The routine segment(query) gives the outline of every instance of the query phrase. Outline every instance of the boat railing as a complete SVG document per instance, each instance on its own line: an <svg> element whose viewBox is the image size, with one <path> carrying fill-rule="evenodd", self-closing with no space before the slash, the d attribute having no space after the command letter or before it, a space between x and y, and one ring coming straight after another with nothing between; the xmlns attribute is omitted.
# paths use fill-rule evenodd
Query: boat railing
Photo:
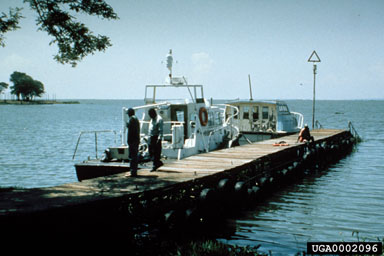
<svg viewBox="0 0 384 256"><path fill-rule="evenodd" d="M240 112L238 107L234 106L235 105L225 104L214 104L217 106L224 106L224 116L225 124L229 125L231 122L235 117L236 116L238 116ZM235 110L233 114L227 116L229 117L226 119L225 118L227 115L227 106L230 110L231 108ZM232 113L232 112L233 111L229 112Z"/></svg>
<svg viewBox="0 0 384 256"><path fill-rule="evenodd" d="M173 81L169 84L168 84L146 85L144 102L147 104L155 104L157 95L156 96L157 90L157 89L164 88L187 88L193 101L194 101L199 98L203 99L204 97L203 86L201 85L189 85L186 80L185 77L173 77L172 79ZM152 96L148 96L150 89L152 89ZM200 88L200 97L198 91ZM193 89L193 93L192 95L191 89Z"/></svg>
<svg viewBox="0 0 384 256"><path fill-rule="evenodd" d="M95 149L96 159L98 159L98 138L97 134L100 133L114 133L114 139L115 145L117 142L117 137L116 139L117 133L117 131L113 130L95 130L91 131L81 131L78 138L74 152L72 159L72 160L75 158L80 141L81 138L83 134L92 133L94 133L95 143Z"/></svg>
<svg viewBox="0 0 384 256"><path fill-rule="evenodd" d="M233 140L233 138L237 136L240 132L238 127L231 124L229 124L227 125L231 127L231 128L230 132L231 140ZM209 146L210 142L212 135L213 135L221 130L225 130L229 128L225 126L223 126L218 128L217 128L211 131L210 132L208 137L208 141L207 143ZM235 132L233 130L234 128ZM236 136L233 135L236 134ZM207 149L206 151L208 152Z"/></svg>
<svg viewBox="0 0 384 256"><path fill-rule="evenodd" d="M156 103L143 105L141 106L133 107L134 111L135 110L150 108L154 108L158 106L170 104L167 102L162 102L160 103ZM127 112L127 108L122 108L125 109Z"/></svg>
<svg viewBox="0 0 384 256"><path fill-rule="evenodd" d="M304 123L302 122L304 122L304 118L302 114L297 112L291 112L289 113L293 114L297 121L298 127L298 128L302 129L300 128L303 128Z"/></svg>
<svg viewBox="0 0 384 256"><path fill-rule="evenodd" d="M185 125L185 122L181 121L163 121L164 126L165 125L170 124L170 127L171 129L173 125ZM150 121L145 121L141 120L140 122L141 126L141 130L143 130L143 126L145 125L149 127ZM170 133L165 133L164 132L163 137L170 137L172 142L173 133L172 135L172 130L170 129ZM146 134L142 133L141 136L145 136Z"/></svg>
<svg viewBox="0 0 384 256"><path fill-rule="evenodd" d="M240 130L238 126L233 124L233 122L232 122L236 116L239 116L240 112L239 108L236 106L228 104L217 104L223 106L224 106L224 116L225 123L226 125L232 127L230 128L231 134L231 138L236 137L240 134ZM231 115L228 115L228 117L226 120L225 118L227 115L226 110L227 112L227 107L230 109L234 109L234 111L230 111ZM235 133L235 137L234 135ZM234 130L236 131L233 131Z"/></svg>

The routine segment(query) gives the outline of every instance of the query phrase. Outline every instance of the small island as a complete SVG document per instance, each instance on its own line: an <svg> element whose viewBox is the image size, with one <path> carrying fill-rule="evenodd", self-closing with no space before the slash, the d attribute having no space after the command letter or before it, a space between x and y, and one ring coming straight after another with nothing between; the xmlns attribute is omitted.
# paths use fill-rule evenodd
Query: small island
<svg viewBox="0 0 384 256"><path fill-rule="evenodd" d="M79 101L65 100L59 101L61 100L28 100L30 101L22 100L0 100L0 105L33 105L52 104L80 104L80 102Z"/></svg>
<svg viewBox="0 0 384 256"><path fill-rule="evenodd" d="M0 105L28 105L51 104L78 104L81 102L75 101L63 101L51 100L35 99L41 97L45 92L43 83L39 81L35 80L30 76L25 73L15 71L11 74L10 79L13 84L10 88L11 94L15 95L18 99L6 99L0 100ZM0 95L9 87L8 83L0 82Z"/></svg>

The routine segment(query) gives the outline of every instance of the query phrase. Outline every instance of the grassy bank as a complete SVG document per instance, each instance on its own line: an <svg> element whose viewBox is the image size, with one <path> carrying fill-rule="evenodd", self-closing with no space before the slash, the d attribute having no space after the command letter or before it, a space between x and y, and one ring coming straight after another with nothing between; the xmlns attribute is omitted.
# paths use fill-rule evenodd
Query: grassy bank
<svg viewBox="0 0 384 256"><path fill-rule="evenodd" d="M268 253L259 251L260 245L254 246L239 246L226 244L212 239L193 241L177 242L171 239L172 240L163 240L160 242L149 241L136 243L136 248L130 251L136 256L152 255L163 256L182 256L186 255L191 256L272 256L274 255L273 251L269 251ZM363 255L373 255L384 256L384 248L382 254L347 254L352 256ZM294 256L302 256L307 255L305 251L297 252ZM383 247L384 247L384 239L375 241L381 242Z"/></svg>
<svg viewBox="0 0 384 256"><path fill-rule="evenodd" d="M142 241L135 244L135 248L130 248L130 252L137 256L151 255L164 256L182 256L186 255L191 256L249 256L268 255L258 252L258 246L253 247L249 246L241 247L243 246L235 246L226 244L213 240L192 241L180 242L176 242L173 240L163 240L158 242L150 241Z"/></svg>

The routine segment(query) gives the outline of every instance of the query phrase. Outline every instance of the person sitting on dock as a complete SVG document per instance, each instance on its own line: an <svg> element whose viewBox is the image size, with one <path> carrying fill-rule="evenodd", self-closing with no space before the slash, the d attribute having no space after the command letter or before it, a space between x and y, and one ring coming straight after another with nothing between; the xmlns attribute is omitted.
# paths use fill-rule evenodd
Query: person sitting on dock
<svg viewBox="0 0 384 256"><path fill-rule="evenodd" d="M135 115L135 113L134 109L130 108L128 110L129 121L126 123L128 130L128 139L127 139L129 150L130 164L130 176L134 177L137 176L138 162L138 152L140 141L140 125L139 121Z"/></svg>
<svg viewBox="0 0 384 256"><path fill-rule="evenodd" d="M151 120L149 124L149 134L150 138L149 145L149 152L152 159L153 156L153 167L151 171L151 172L156 171L159 167L163 165L162 161L160 160L161 156L162 147L163 131L163 120L160 115L157 114L155 109L151 108L148 112L149 116L150 116Z"/></svg>
<svg viewBox="0 0 384 256"><path fill-rule="evenodd" d="M298 141L303 142L314 142L314 137L310 135L310 132L307 124L305 124L304 128L302 128L299 134L297 141L298 143Z"/></svg>

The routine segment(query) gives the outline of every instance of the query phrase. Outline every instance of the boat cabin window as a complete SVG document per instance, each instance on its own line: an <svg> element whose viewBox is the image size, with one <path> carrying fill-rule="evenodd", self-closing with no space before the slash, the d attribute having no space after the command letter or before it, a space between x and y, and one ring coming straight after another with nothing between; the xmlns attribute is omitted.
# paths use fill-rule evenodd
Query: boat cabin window
<svg viewBox="0 0 384 256"><path fill-rule="evenodd" d="M280 105L278 106L279 112L289 112L288 107L285 105Z"/></svg>
<svg viewBox="0 0 384 256"><path fill-rule="evenodd" d="M262 111L262 119L268 119L269 117L269 107L267 106L263 106Z"/></svg>
<svg viewBox="0 0 384 256"><path fill-rule="evenodd" d="M196 103L204 103L204 98L196 98Z"/></svg>
<svg viewBox="0 0 384 256"><path fill-rule="evenodd" d="M214 120L215 125L222 125L221 113L219 112L215 112L215 122Z"/></svg>
<svg viewBox="0 0 384 256"><path fill-rule="evenodd" d="M184 127L184 137L187 137L188 135L188 125L186 125L188 122L188 112L187 105L181 105L177 104L175 105L171 105L170 114L171 115L167 117L169 118L163 118L165 122L166 121L173 121L182 122ZM170 122L166 122L165 124L164 122L164 133L167 131L171 132L171 127L172 129Z"/></svg>
<svg viewBox="0 0 384 256"><path fill-rule="evenodd" d="M253 106L252 116L253 120L258 120L259 118L259 106Z"/></svg>
<svg viewBox="0 0 384 256"><path fill-rule="evenodd" d="M208 114L208 126L213 126L214 124L214 113L211 111L209 111Z"/></svg>
<svg viewBox="0 0 384 256"><path fill-rule="evenodd" d="M176 120L179 122L184 122L184 111L178 110L176 110Z"/></svg>
<svg viewBox="0 0 384 256"><path fill-rule="evenodd" d="M233 114L236 114L237 113L237 115L234 116L234 119L238 119L238 118L240 114L240 112L238 114L236 110L235 108L232 108ZM239 111L240 111L240 106L234 106L237 107Z"/></svg>
<svg viewBox="0 0 384 256"><path fill-rule="evenodd" d="M249 119L249 109L251 109L247 106L244 106L243 109L243 119Z"/></svg>

